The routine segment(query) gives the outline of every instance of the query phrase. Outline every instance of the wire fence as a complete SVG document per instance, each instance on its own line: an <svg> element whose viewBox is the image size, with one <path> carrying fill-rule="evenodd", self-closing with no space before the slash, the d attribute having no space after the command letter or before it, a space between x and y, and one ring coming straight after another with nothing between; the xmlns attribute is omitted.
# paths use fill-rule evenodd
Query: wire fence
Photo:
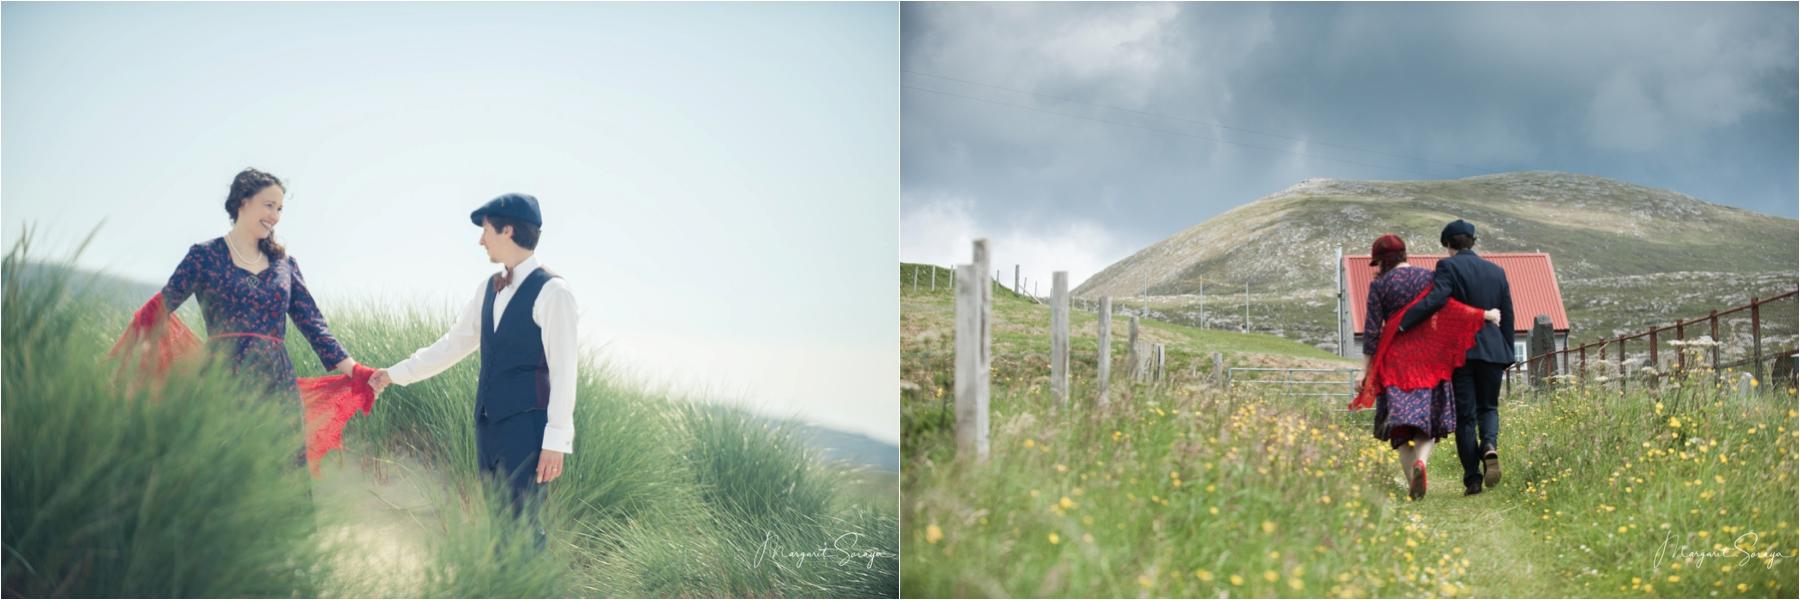
<svg viewBox="0 0 1800 600"><path fill-rule="evenodd" d="M1557 385L1604 385L1618 388L1621 395L1636 386L1654 388L1673 377L1683 379L1702 372L1722 381L1726 374L1741 371L1745 381L1792 385L1800 363L1795 335L1766 340L1766 326L1772 315L1789 332L1798 314L1794 308L1800 289L1765 298L1753 297L1748 303L1632 333L1534 355L1509 367L1504 374L1505 393L1510 396L1523 392L1536 394ZM1325 369L1246 367L1237 365L1235 360L1189 356L1139 378L1156 384L1167 379L1201 381L1278 391L1283 395L1326 398L1354 396L1362 371L1357 368ZM941 351L908 351L902 378L923 383L953 371L955 352L946 345ZM903 264L903 293L954 293L953 272L940 266ZM992 354L993 366L1002 373L1050 373L1050 352L1013 352ZM1048 300L1032 293L1034 284L1014 271L1014 282L1003 281L1004 271L987 274L995 292L1021 296L1042 303ZM1096 378L1100 369L1096 352L1071 352L1068 377L1075 380ZM1099 313L1098 303L1071 299L1072 310ZM1142 372L1125 356L1114 354L1109 363L1124 363L1124 374ZM1144 310L1124 306L1120 298L1114 298L1114 315L1124 316ZM1140 358L1152 350L1140 347ZM950 388L948 381L936 384L940 388Z"/></svg>
<svg viewBox="0 0 1800 600"><path fill-rule="evenodd" d="M1800 290L1794 290L1768 298L1752 298L1750 303L1722 310L1713 310L1701 317L1678 319L1672 324L1652 327L1641 332L1585 343L1576 347L1532 356L1511 366L1506 372L1508 396L1521 391L1539 392L1553 385L1573 385L1581 388L1597 384L1617 387L1622 395L1635 385L1654 389L1670 379L1685 379L1699 373L1721 381L1726 374L1741 370L1752 386L1763 381L1792 384L1796 367L1796 347L1794 337L1772 344L1765 340L1765 325L1771 316L1784 320L1796 317L1794 303ZM1525 385L1515 387L1513 380L1524 376ZM1741 313L1748 317L1746 324L1732 317ZM1721 322L1726 323L1726 337L1721 338ZM1768 311L1772 304L1777 312L1771 315Z"/></svg>

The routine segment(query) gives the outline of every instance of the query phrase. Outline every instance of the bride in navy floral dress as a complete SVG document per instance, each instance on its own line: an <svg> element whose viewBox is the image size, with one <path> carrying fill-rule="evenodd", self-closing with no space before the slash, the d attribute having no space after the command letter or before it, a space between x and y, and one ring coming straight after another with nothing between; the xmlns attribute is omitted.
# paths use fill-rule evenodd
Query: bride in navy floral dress
<svg viewBox="0 0 1800 600"><path fill-rule="evenodd" d="M1376 437L1388 442L1399 452L1403 473L1410 486L1409 495L1415 499L1422 497L1426 490L1425 466L1437 441L1455 432L1456 414L1452 383L1447 379L1433 387L1417 389L1386 387L1377 400L1374 432ZM1405 307L1433 284L1433 271L1408 265L1405 244L1397 235L1382 235L1373 245L1371 265L1380 268L1370 286L1365 315L1363 352L1366 359L1376 355L1386 319ZM1486 320L1499 323L1499 310L1488 310L1485 315Z"/></svg>
<svg viewBox="0 0 1800 600"><path fill-rule="evenodd" d="M330 332L294 259L274 240L273 231L283 208L285 188L275 176L248 168L236 176L224 206L234 225L225 236L193 245L161 291L165 306L172 313L191 296L200 301L213 360L240 376L262 384L274 397L292 401L293 416L301 413L295 372L284 343L289 317L304 336L326 369L348 373L356 363Z"/></svg>

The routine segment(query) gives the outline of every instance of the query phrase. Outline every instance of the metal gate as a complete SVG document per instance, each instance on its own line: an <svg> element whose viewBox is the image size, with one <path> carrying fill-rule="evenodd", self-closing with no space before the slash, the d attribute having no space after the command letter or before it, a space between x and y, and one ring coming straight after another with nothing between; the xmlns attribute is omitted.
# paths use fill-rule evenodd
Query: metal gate
<svg viewBox="0 0 1800 600"><path fill-rule="evenodd" d="M1356 394L1361 372L1359 368L1320 369L1300 368L1258 368L1234 367L1227 369L1225 384L1227 388L1235 384L1265 386L1280 386L1282 395L1295 396L1353 398Z"/></svg>

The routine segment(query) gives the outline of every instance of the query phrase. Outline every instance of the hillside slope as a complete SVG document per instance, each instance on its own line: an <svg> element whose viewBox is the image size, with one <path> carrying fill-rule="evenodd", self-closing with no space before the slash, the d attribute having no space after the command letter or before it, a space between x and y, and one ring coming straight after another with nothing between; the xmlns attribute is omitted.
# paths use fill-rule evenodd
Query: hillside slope
<svg viewBox="0 0 1800 600"><path fill-rule="evenodd" d="M1478 225L1480 252L1541 251L1552 255L1578 340L1595 339L1693 314L1678 311L1794 289L1800 256L1796 221L1706 202L1686 195L1592 176L1552 172L1518 172L1443 181L1372 181L1308 180L1185 229L1104 269L1073 290L1076 297L1116 296L1135 303L1147 281L1153 309L1216 327L1241 326L1244 286L1250 284L1251 330L1266 331L1318 346L1332 346L1336 249L1362 254L1374 238L1388 231L1402 236L1415 254L1442 254L1436 237L1445 222L1461 217ZM1713 303L1692 297L1695 277L1729 282ZM1202 320L1195 294L1204 292L1208 309Z"/></svg>

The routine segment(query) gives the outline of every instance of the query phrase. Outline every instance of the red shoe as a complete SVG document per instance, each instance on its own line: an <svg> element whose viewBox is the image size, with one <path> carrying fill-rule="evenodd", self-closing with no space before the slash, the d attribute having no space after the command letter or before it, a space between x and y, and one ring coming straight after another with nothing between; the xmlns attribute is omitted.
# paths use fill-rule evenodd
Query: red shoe
<svg viewBox="0 0 1800 600"><path fill-rule="evenodd" d="M1426 465L1423 460L1417 460L1413 466L1413 476L1410 483L1409 495L1411 499L1418 500L1425 496L1427 491L1427 484Z"/></svg>

